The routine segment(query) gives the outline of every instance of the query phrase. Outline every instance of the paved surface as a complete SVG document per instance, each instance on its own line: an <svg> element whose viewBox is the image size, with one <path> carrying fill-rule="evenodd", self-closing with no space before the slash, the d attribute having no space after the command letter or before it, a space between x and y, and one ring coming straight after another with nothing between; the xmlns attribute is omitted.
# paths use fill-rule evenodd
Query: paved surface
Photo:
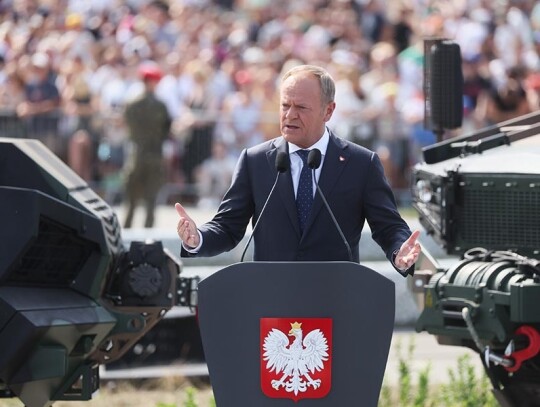
<svg viewBox="0 0 540 407"><path fill-rule="evenodd" d="M397 328L394 332L385 374L385 381L390 385L394 385L398 384L399 376L399 363L400 357L406 360L411 371L411 378L413 385L418 384L419 375L426 367L430 367L430 373L429 377L430 383L437 384L448 383L449 378L448 371L457 369L457 362L458 358L464 355L469 355L471 364L475 367L476 374L483 374L483 368L480 360L478 354L467 348L454 346L440 345L437 342L436 337L425 332L419 333L409 329L403 330ZM409 357L408 348L412 343L414 350Z"/></svg>
<svg viewBox="0 0 540 407"><path fill-rule="evenodd" d="M410 371L411 385L417 385L420 375L425 369L429 367L429 383L435 385L448 383L450 370L456 371L458 358L464 355L469 355L471 363L474 367L478 378L484 372L478 355L470 349L461 347L439 345L435 337L426 333L417 333L411 330L396 329L393 335L383 383L392 387L398 386L400 377L399 370L400 360L405 360ZM105 366L101 366L100 377L105 380L114 379L130 379L153 378L177 376L181 377L208 376L208 369L205 363L193 364L171 365L119 370L107 370ZM409 354L409 348L412 344L413 351Z"/></svg>
<svg viewBox="0 0 540 407"><path fill-rule="evenodd" d="M478 355L468 348L439 345L435 337L426 333L415 333L413 326L419 311L414 298L404 283L405 279L395 280L397 273L390 268L386 260L382 257L380 249L369 239L369 231L366 227L366 236L361 239L361 249L363 264L386 275L396 281L396 320L397 324L393 337L385 375L385 382L391 385L397 385L399 378L399 358L409 359L408 365L411 370L411 377L413 384L417 383L420 372L430 365L430 383L448 383L448 371L456 369L458 357L468 355L477 372L482 373L481 363ZM146 230L142 228L144 214L141 209L136 213L132 229L123 231L124 241L149 239L161 240L174 253L178 253L180 246L175 230L178 217L172 205L158 207L156 215L156 225L154 229ZM213 260L193 259L184 260L184 273L188 274L207 275L218 270L226 262L230 264L238 259L245 245L241 244L238 250L225 257L219 257ZM432 255L447 267L457 260L448 256L424 233L419 239ZM211 219L216 208L206 208L188 207L189 213L197 223L202 223ZM155 375L174 374L180 372L174 367L167 367L161 370L147 370L146 374ZM205 374L207 367L203 366L185 366L182 371L188 374ZM524 144L539 145L540 135L518 142ZM423 230L416 219L406 219L412 228ZM114 209L122 222L125 212L122 206ZM413 347L412 355L407 352L411 343Z"/></svg>
<svg viewBox="0 0 540 407"><path fill-rule="evenodd" d="M395 271L385 257L383 251L372 239L369 228L366 224L360 243L360 258L363 265L377 271L394 282L396 295L396 316L395 320L397 326L412 326L416 320L419 312L416 305L416 301L409 288L410 279L405 279ZM131 241L158 240L173 254L178 255L180 250L180 242L176 233L176 225L178 217L174 208L171 204L170 206L160 206L157 211L155 228L149 229L142 228L144 213L141 208L135 215L133 228L124 230L122 234L126 245ZM207 275L225 266L239 262L250 232L249 226L248 232L242 242L232 251L209 258L199 258L181 259L184 266L183 273L188 274ZM452 262L456 258L449 258L437 244L430 237L423 233L420 238L421 242L432 255L443 263ZM217 208L210 208L188 207L188 212L198 225L211 219ZM406 219L412 229L424 230L416 218ZM121 221L123 218L124 208L120 207L114 209ZM245 255L245 260L251 260L253 243Z"/></svg>
<svg viewBox="0 0 540 407"><path fill-rule="evenodd" d="M380 271L396 282L396 329L394 333L384 381L390 385L397 385L399 378L399 363L400 357L408 359L413 383L417 383L420 372L430 365L430 382L438 384L448 382L448 369L456 369L458 359L461 355L468 354L478 373L483 372L478 355L468 348L439 345L435 337L426 333L416 333L413 327L419 311L414 298L407 286L404 279L391 268L378 247L369 239L369 230L366 230L366 237L362 239L364 247L361 248L363 255L367 253L371 260L362 263L366 266ZM144 213L141 208L136 212L132 229L123 230L124 240L139 240L150 239L161 240L174 253L178 253L180 246L175 230L178 217L173 205L157 207L155 229L142 229ZM183 272L187 275L196 274L204 277L218 270L225 261L233 262L239 257L244 245L240 244L235 253L231 253L229 258L205 259L183 259L185 267ZM180 368L171 366L160 369L147 369L145 373L139 372L134 374L149 376L179 374L203 374L207 371L205 366L184 366ZM206 208L188 207L189 213L198 224L210 220L215 212L215 208ZM430 247L430 251L436 251L435 257L445 255L442 251L437 252L438 247L425 236L423 244ZM116 207L115 210L121 222L125 211L123 207ZM416 219L406 219L412 228L420 227ZM413 353L409 355L408 351L410 344L414 345ZM452 262L453 258L447 258L442 261Z"/></svg>

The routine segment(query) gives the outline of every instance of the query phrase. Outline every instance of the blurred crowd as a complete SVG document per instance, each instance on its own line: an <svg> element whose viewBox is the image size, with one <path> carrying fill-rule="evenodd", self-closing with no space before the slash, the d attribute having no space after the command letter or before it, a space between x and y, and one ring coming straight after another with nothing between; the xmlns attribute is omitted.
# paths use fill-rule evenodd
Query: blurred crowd
<svg viewBox="0 0 540 407"><path fill-rule="evenodd" d="M201 203L215 204L226 190L240 150L279 135L279 75L298 63L318 64L328 69L335 79L337 107L329 125L338 135L379 152L389 179L396 192L407 189L410 169L420 158L420 148L435 141L434 134L424 127L423 39L437 37L452 39L461 46L464 78L464 122L459 132L467 132L539 109L540 79L540 3L532 0L232 0L3 0L0 4L0 136L39 138L113 204L124 198L126 162L134 148L125 114L126 106L147 91L140 65L151 60L159 69L153 93L165 105L170 121L165 139L160 140L164 174L156 199L164 204L174 193Z"/></svg>

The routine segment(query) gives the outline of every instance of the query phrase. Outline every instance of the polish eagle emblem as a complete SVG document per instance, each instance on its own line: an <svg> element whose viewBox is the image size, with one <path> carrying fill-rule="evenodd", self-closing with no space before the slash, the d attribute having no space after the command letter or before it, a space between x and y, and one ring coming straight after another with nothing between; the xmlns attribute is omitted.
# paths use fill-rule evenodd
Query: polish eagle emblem
<svg viewBox="0 0 540 407"><path fill-rule="evenodd" d="M315 390L320 389L325 376L330 382L330 375L319 375L325 368L325 364L329 358L329 344L327 338L321 329L317 328L310 330L305 336L302 327L302 323L293 320L287 335L281 330L276 328L270 328L262 344L262 360L267 371L271 374L273 373L275 378L270 380L271 388L277 391L281 390L293 395L296 400L300 394L308 392L310 389ZM307 397L323 397L329 390L329 382L324 392L318 396L314 395Z"/></svg>

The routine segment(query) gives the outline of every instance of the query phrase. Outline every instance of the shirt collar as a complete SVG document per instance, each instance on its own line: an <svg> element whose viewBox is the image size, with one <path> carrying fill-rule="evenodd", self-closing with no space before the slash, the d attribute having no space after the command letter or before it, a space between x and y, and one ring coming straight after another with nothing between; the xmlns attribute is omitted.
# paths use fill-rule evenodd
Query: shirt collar
<svg viewBox="0 0 540 407"><path fill-rule="evenodd" d="M325 130L322 137L314 144L306 149L307 150L318 149L320 150L322 155L325 156L329 141L329 133L328 128L325 127ZM292 143L288 142L289 152L289 154L293 154L297 151L303 149L298 146Z"/></svg>

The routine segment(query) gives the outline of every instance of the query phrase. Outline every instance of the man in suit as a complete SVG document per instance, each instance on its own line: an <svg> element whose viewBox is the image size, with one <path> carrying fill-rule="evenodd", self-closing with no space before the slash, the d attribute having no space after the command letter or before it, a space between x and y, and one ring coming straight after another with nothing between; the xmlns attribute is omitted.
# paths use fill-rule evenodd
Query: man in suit
<svg viewBox="0 0 540 407"><path fill-rule="evenodd" d="M352 250L352 261L359 262L359 242L365 221L370 224L373 239L379 244L395 268L404 276L412 273L421 248L417 242L419 231L412 233L397 211L394 196L384 174L380 160L374 152L337 137L324 125L331 117L335 107L335 88L333 79L323 68L303 64L292 69L283 76L280 89L280 124L282 136L243 151L239 159L231 186L222 201L217 214L211 221L198 227L179 202L175 206L180 218L176 229L182 242L182 256L212 256L233 249L243 238L249 220L256 224L277 175L275 160L278 152L286 152L290 159L290 170L280 174L276 188L266 207L254 236L254 261L350 261L347 249L314 185L318 182ZM322 163L315 173L315 179L307 181L309 193L305 193L306 183L303 179L302 169L305 164L301 150L315 149L322 151Z"/></svg>

